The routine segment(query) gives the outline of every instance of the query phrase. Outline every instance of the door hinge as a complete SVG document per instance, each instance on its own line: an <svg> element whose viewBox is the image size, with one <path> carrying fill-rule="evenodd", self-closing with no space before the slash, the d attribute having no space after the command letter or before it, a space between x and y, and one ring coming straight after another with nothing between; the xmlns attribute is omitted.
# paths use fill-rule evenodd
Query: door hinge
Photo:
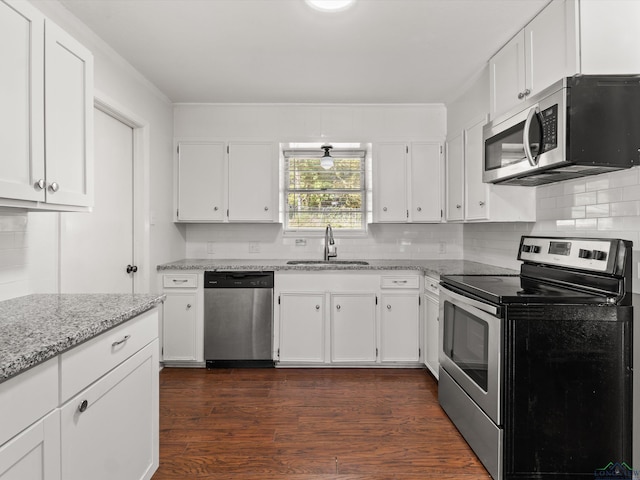
<svg viewBox="0 0 640 480"><path fill-rule="evenodd" d="M375 299L375 304L378 305L378 298L376 294Z"/></svg>
<svg viewBox="0 0 640 480"><path fill-rule="evenodd" d="M408 145L405 146L406 151L407 155L409 153L408 146Z"/></svg>
<svg viewBox="0 0 640 480"><path fill-rule="evenodd" d="M409 216L409 210L406 210L406 217L408 220Z"/></svg>
<svg viewBox="0 0 640 480"><path fill-rule="evenodd" d="M422 297L418 296L418 301L419 307L421 304L421 298Z"/></svg>
<svg viewBox="0 0 640 480"><path fill-rule="evenodd" d="M376 346L376 360L378 358L379 354L378 348Z"/></svg>
<svg viewBox="0 0 640 480"><path fill-rule="evenodd" d="M176 212L176 217L180 218L179 217L179 209L177 209Z"/></svg>
<svg viewBox="0 0 640 480"><path fill-rule="evenodd" d="M228 144L227 147L226 151L227 149L227 154L231 153L230 152L230 148Z"/></svg>
<svg viewBox="0 0 640 480"><path fill-rule="evenodd" d="M441 145L439 147L440 153L442 156L443 152L443 146Z"/></svg>
<svg viewBox="0 0 640 480"><path fill-rule="evenodd" d="M443 211L441 208L440 213L440 217L443 218Z"/></svg>
<svg viewBox="0 0 640 480"><path fill-rule="evenodd" d="M418 355L420 358L421 354L421 348L419 348Z"/></svg>
<svg viewBox="0 0 640 480"><path fill-rule="evenodd" d="M177 154L181 153L180 152L180 145L178 145L177 148Z"/></svg>
<svg viewBox="0 0 640 480"><path fill-rule="evenodd" d="M280 306L281 302L281 298L279 294L278 299L278 303Z"/></svg>
<svg viewBox="0 0 640 480"><path fill-rule="evenodd" d="M278 348L277 353L277 357L279 361L280 359L280 348Z"/></svg>
<svg viewBox="0 0 640 480"><path fill-rule="evenodd" d="M229 209L227 209L226 214L227 217L229 217Z"/></svg>

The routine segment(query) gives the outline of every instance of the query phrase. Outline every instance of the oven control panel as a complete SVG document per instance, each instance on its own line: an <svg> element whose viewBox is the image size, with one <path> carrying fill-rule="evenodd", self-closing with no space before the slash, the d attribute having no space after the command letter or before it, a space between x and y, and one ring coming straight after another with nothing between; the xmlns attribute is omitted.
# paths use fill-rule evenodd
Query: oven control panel
<svg viewBox="0 0 640 480"><path fill-rule="evenodd" d="M578 238L558 238L523 236L521 241L518 259L529 262L601 272L607 272L616 250L618 240Z"/></svg>

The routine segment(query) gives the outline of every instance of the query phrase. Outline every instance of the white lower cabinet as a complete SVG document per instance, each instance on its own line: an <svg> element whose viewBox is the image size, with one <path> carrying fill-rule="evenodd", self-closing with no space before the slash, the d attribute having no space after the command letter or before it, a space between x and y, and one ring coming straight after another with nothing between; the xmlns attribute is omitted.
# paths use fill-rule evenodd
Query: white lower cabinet
<svg viewBox="0 0 640 480"><path fill-rule="evenodd" d="M439 280L427 276L425 279L425 293L423 296L424 315L423 313L424 325L423 331L424 335L423 341L425 350L424 355L424 361L425 365L438 380L439 376L439 299L438 297L439 293L438 288Z"/></svg>
<svg viewBox="0 0 640 480"><path fill-rule="evenodd" d="M60 463L60 424L59 420L60 414L59 410L55 410L46 416L8 442L0 448L0 480L61 480Z"/></svg>
<svg viewBox="0 0 640 480"><path fill-rule="evenodd" d="M280 366L311 365L322 366L391 365L420 366L420 321L419 294L420 276L412 272L381 276L380 271L310 271L306 272L276 272L275 289L274 357Z"/></svg>
<svg viewBox="0 0 640 480"><path fill-rule="evenodd" d="M324 336L324 306L325 296L324 292L316 293L284 293L280 295L280 326L279 353L278 357L281 362L323 363L325 358L324 351L325 347Z"/></svg>
<svg viewBox="0 0 640 480"><path fill-rule="evenodd" d="M139 480L151 478L158 464L157 449L158 395L157 391L158 347L156 340L135 354L61 407L61 463L62 477L66 480L112 480Z"/></svg>
<svg viewBox="0 0 640 480"><path fill-rule="evenodd" d="M419 328L419 293L383 293L381 297L381 350L380 354L382 362L418 362L420 355Z"/></svg>
<svg viewBox="0 0 640 480"><path fill-rule="evenodd" d="M162 275L163 292L166 296L163 308L162 335L162 361L167 365L176 364L174 365L203 363L203 305L202 274L171 273Z"/></svg>
<svg viewBox="0 0 640 480"><path fill-rule="evenodd" d="M335 363L374 363L377 358L376 335L376 317L375 313L376 295L372 293L331 293L331 360Z"/></svg>

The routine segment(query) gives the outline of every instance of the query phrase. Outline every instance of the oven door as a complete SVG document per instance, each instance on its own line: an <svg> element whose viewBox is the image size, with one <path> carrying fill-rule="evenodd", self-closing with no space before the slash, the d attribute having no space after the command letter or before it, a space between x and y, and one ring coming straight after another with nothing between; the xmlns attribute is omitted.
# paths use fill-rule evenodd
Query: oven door
<svg viewBox="0 0 640 480"><path fill-rule="evenodd" d="M442 367L498 427L502 424L500 404L502 367L501 363L503 320L497 316L497 308L491 305L464 296L441 286L440 293L440 339L439 360Z"/></svg>

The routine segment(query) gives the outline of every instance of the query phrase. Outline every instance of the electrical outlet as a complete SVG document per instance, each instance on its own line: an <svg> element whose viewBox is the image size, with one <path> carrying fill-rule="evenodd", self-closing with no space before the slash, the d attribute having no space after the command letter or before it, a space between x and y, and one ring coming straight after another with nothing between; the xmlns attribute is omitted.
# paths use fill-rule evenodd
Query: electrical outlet
<svg viewBox="0 0 640 480"><path fill-rule="evenodd" d="M439 253L446 253L446 242L439 242Z"/></svg>
<svg viewBox="0 0 640 480"><path fill-rule="evenodd" d="M260 251L260 246L258 242L250 242L248 247L249 253L259 253Z"/></svg>
<svg viewBox="0 0 640 480"><path fill-rule="evenodd" d="M301 239L295 239L295 246L306 246L307 244L307 240L303 238Z"/></svg>
<svg viewBox="0 0 640 480"><path fill-rule="evenodd" d="M207 242L206 246L206 250L207 254L214 254L215 252L215 246L214 242Z"/></svg>

